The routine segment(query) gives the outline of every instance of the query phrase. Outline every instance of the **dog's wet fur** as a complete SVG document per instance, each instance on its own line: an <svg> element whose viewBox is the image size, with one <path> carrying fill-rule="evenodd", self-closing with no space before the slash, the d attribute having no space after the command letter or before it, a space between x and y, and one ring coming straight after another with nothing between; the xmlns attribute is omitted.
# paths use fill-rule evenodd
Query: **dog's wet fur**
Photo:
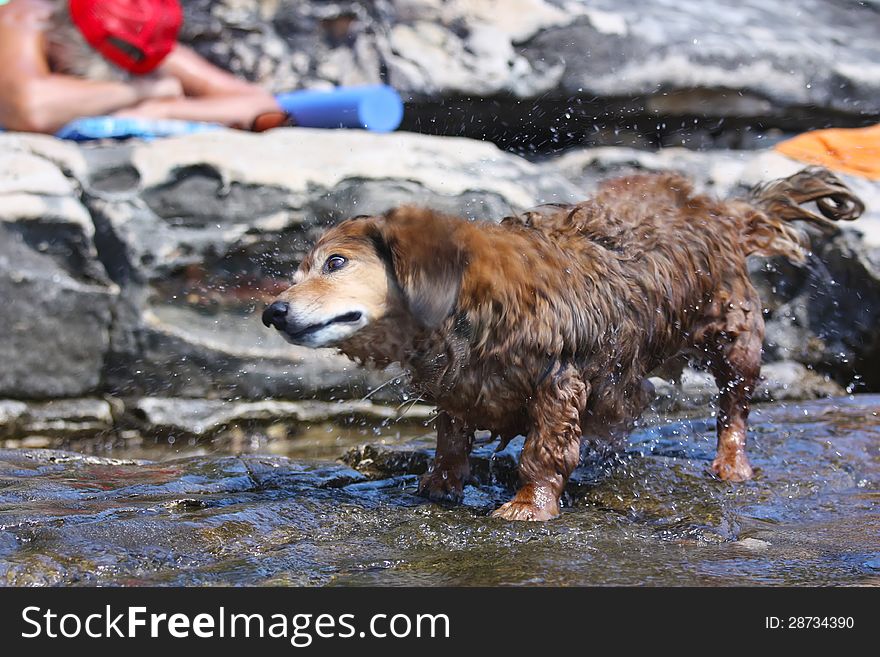
<svg viewBox="0 0 880 657"><path fill-rule="evenodd" d="M420 493L435 501L459 501L469 474L468 458L475 430L489 430L504 442L519 434L527 436L520 461L521 489L494 514L510 520L545 520L558 516L564 484L578 462L582 437L604 444L617 444L653 397L648 375L671 360L687 357L713 374L720 392L717 420L717 454L710 468L721 480L744 481L753 475L745 450L749 398L759 377L764 326L761 301L748 276L747 256L780 256L803 263L809 248L808 234L791 221L800 220L826 230L834 230L833 220L858 218L864 206L839 179L825 169L812 168L755 189L743 200L720 201L694 191L688 180L673 174L634 175L605 182L591 199L575 205L549 205L494 223L474 222L417 207L400 207L380 216L354 217L328 230L302 262L289 289L264 311L263 322L277 329L292 343L314 347L332 346L356 360L383 367L395 361L409 370L418 393L438 407L436 459L420 483ZM800 206L815 201L818 214Z"/></svg>

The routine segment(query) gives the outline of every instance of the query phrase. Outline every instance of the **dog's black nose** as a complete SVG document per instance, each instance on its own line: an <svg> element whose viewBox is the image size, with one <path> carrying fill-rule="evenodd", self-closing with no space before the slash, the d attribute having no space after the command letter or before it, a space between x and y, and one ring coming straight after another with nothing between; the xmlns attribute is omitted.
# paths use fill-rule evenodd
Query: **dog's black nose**
<svg viewBox="0 0 880 657"><path fill-rule="evenodd" d="M262 314L262 321L266 327L274 327L279 330L282 329L289 309L289 303L281 301L276 301L266 307Z"/></svg>

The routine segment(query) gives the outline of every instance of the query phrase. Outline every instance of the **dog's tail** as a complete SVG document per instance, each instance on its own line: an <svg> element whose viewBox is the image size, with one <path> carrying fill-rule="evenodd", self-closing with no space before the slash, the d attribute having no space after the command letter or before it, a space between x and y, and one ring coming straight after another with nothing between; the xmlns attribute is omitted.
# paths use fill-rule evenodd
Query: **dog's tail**
<svg viewBox="0 0 880 657"><path fill-rule="evenodd" d="M835 221L857 219L865 209L863 202L835 175L823 167L808 167L787 178L777 180L753 188L748 199L749 210L745 214L744 236L747 255L784 256L795 262L804 262L809 251L810 243L808 234L801 228L791 222L802 220L827 233L836 231ZM814 202L820 214L816 214L801 204Z"/></svg>

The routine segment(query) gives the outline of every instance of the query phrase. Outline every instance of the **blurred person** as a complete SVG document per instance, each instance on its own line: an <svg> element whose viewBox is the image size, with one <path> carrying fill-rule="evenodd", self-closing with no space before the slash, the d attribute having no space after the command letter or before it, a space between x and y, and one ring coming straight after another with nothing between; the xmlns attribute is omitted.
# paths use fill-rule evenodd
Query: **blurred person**
<svg viewBox="0 0 880 657"><path fill-rule="evenodd" d="M219 68L176 40L183 16L178 0L0 0L0 125L11 130L52 133L76 118L103 115L150 119L174 119L220 123L232 127L246 129L274 127L277 117L285 117L272 94Z"/></svg>

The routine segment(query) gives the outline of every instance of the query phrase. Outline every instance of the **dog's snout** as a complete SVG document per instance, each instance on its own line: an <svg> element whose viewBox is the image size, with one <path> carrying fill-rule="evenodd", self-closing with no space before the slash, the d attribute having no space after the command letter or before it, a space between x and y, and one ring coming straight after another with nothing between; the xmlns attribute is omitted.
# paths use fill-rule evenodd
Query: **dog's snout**
<svg viewBox="0 0 880 657"><path fill-rule="evenodd" d="M264 309L262 316L262 322L267 327L273 327L280 330L283 326L290 308L288 303L283 301L275 301Z"/></svg>

